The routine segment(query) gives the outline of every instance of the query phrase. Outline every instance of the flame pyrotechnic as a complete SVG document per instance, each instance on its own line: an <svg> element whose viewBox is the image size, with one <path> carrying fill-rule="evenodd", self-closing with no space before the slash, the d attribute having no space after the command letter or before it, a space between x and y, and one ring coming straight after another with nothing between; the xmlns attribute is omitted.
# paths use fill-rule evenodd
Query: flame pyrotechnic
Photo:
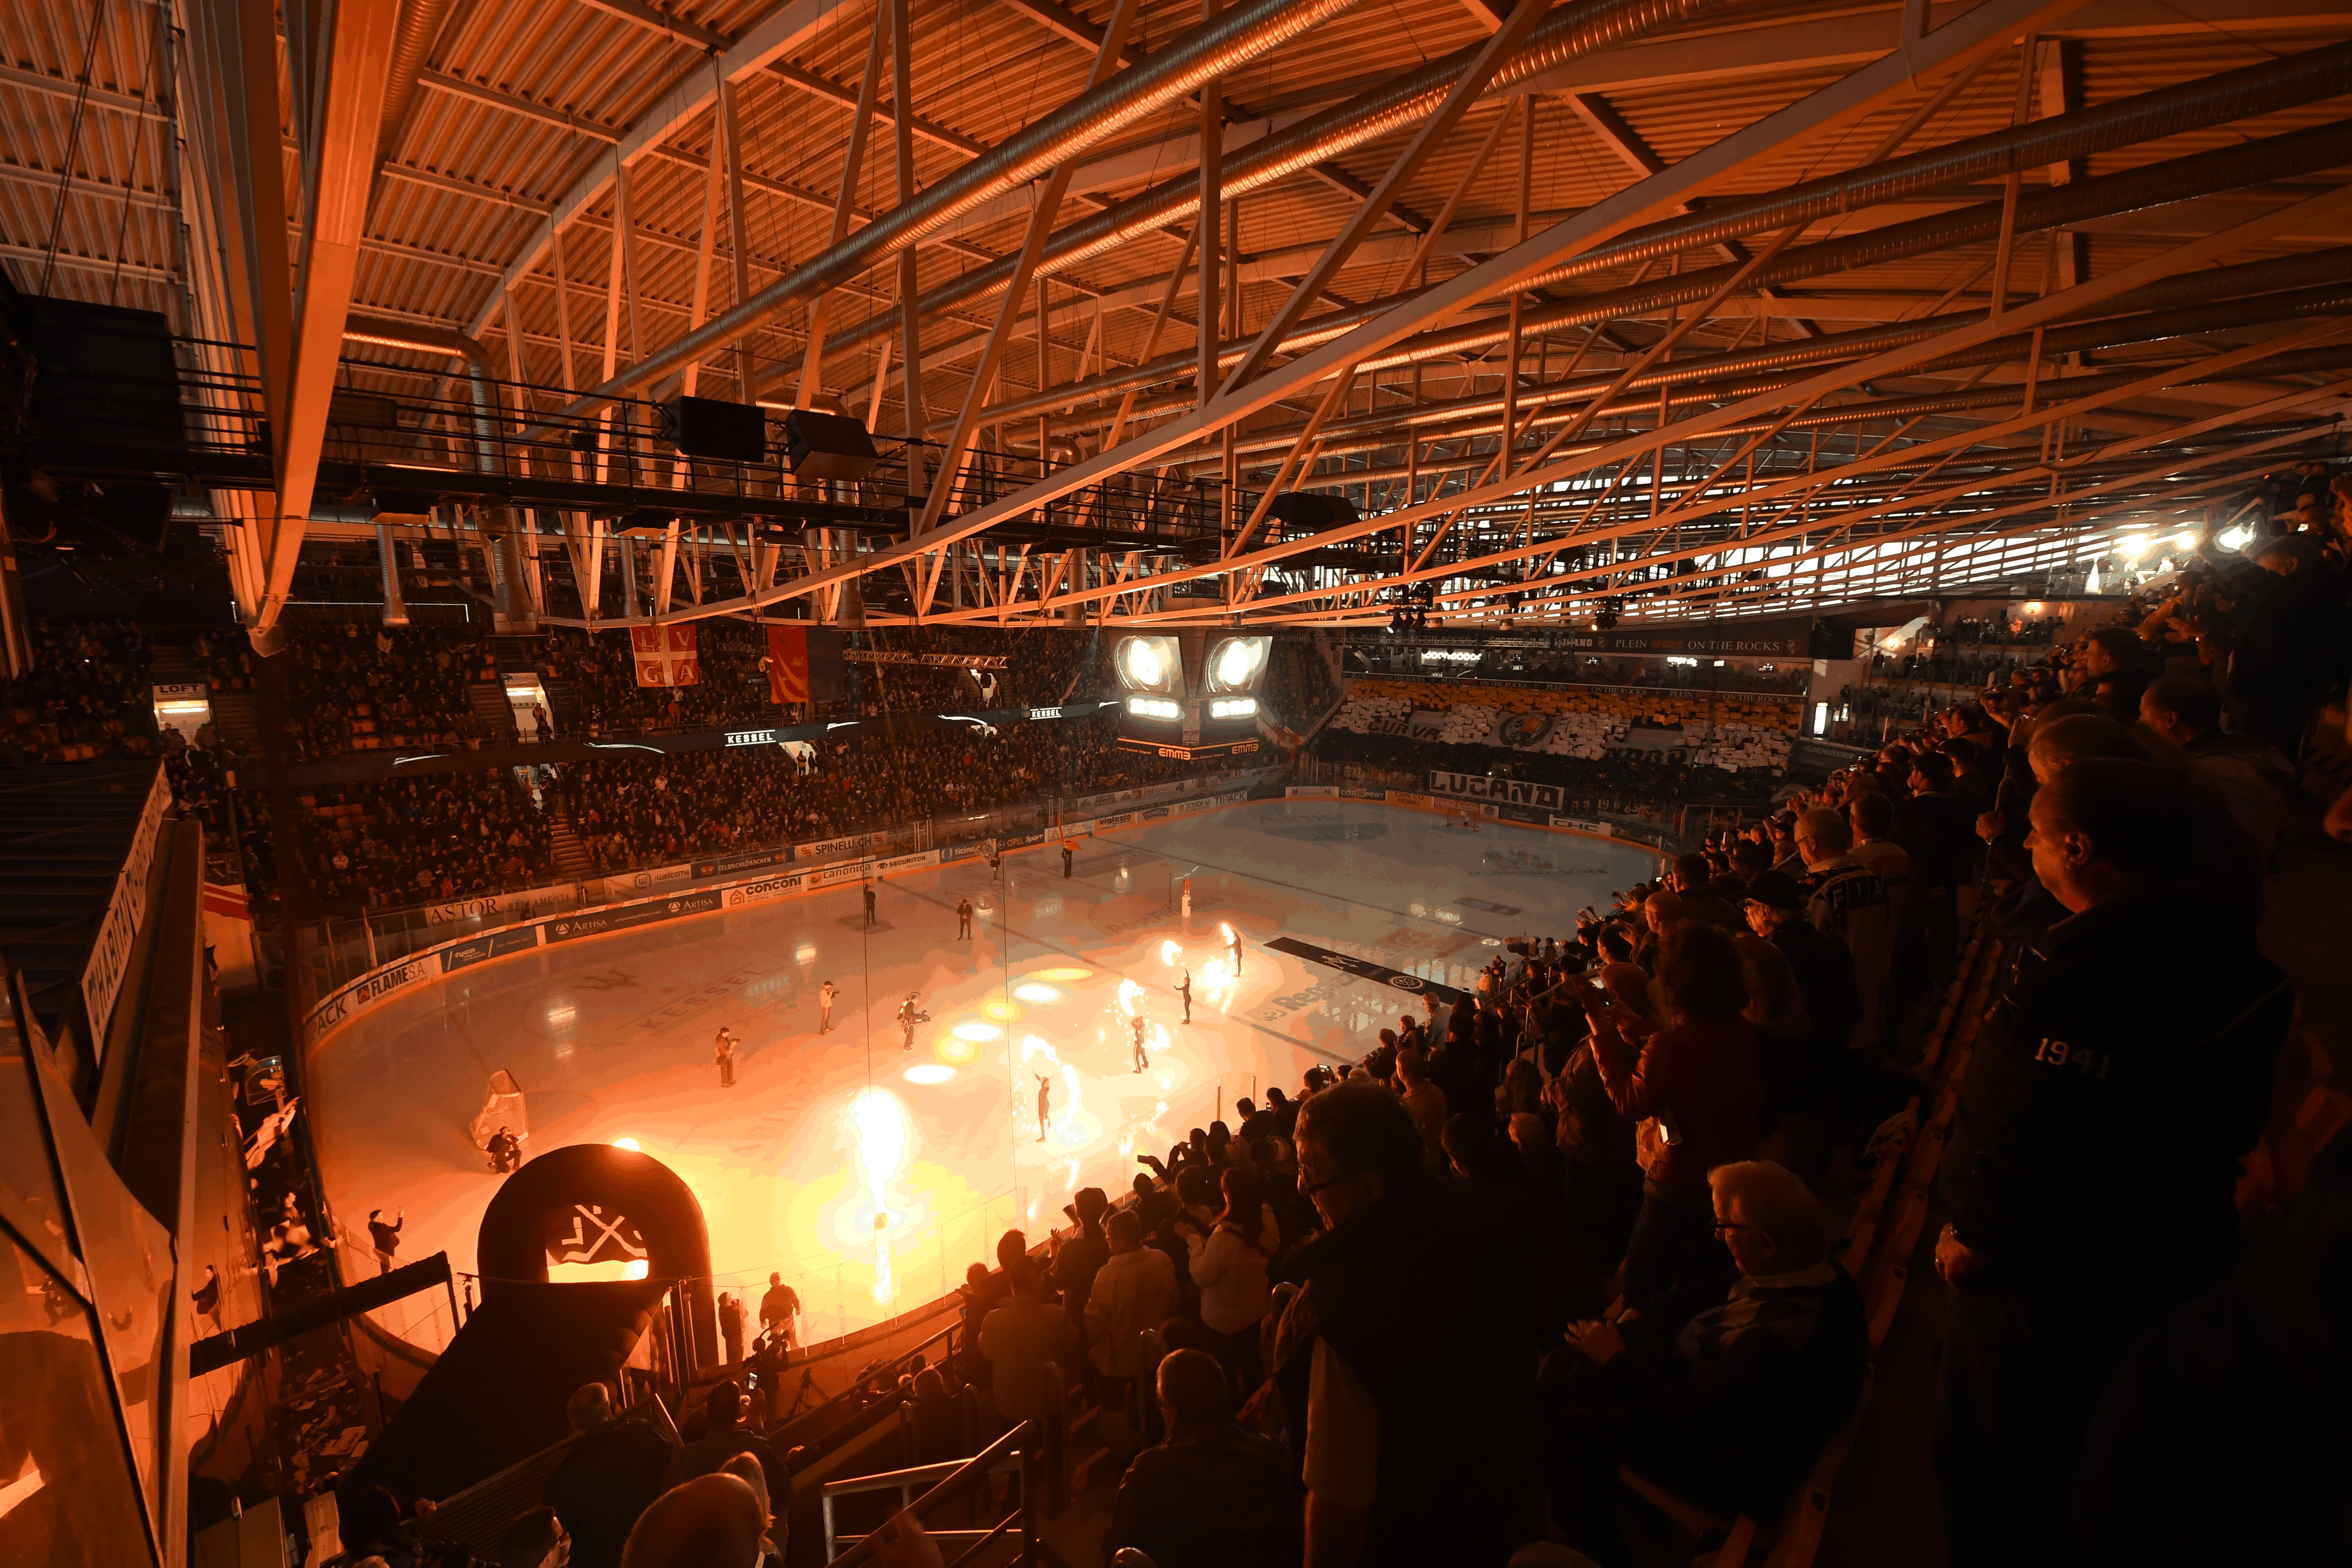
<svg viewBox="0 0 2352 1568"><path fill-rule="evenodd" d="M876 1303L886 1305L896 1296L887 1237L887 1185L904 1168L908 1154L909 1131L905 1112L897 1098L887 1090L870 1086L862 1092L851 1108L850 1120L856 1142L856 1158L866 1185L872 1208L877 1269L872 1291Z"/></svg>

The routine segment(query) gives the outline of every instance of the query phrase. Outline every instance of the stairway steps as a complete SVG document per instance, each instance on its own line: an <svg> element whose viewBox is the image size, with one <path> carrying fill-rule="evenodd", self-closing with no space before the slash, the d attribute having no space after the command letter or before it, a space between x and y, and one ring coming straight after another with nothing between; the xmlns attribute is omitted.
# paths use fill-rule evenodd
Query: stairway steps
<svg viewBox="0 0 2352 1568"><path fill-rule="evenodd" d="M478 732L486 743L501 744L512 743L519 738L512 708L506 697L503 685L493 683L470 683L467 687L469 707L476 720Z"/></svg>
<svg viewBox="0 0 2352 1568"><path fill-rule="evenodd" d="M214 692L210 696L214 727L233 751L246 754L257 753L260 748L260 729L252 693L241 692Z"/></svg>
<svg viewBox="0 0 2352 1568"><path fill-rule="evenodd" d="M562 878L570 881L585 880L593 874L593 864L567 821L559 818L550 823L550 834L552 861Z"/></svg>

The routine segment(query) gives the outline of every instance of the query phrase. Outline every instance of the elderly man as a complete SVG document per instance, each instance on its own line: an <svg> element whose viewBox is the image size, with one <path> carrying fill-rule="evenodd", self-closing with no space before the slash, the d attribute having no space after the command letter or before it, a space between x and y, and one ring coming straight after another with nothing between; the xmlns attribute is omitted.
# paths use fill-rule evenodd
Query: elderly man
<svg viewBox="0 0 2352 1568"><path fill-rule="evenodd" d="M1956 1565L2065 1563L2066 1490L2094 1402L2115 1358L2157 1317L2221 1277L2236 1254L2238 1166L2266 1124L2274 1058L2294 1014L2293 988L2255 946L2251 925L2221 913L2211 886L2183 878L2186 811L2179 784L2146 762L2089 758L2059 768L2032 800L2029 841L2035 876L2067 913L2021 954L2015 981L1983 1025L1969 1061L1937 1180L1952 1218L1936 1246L1937 1267L1950 1286L1935 1458L1944 1495L1948 1561Z"/></svg>
<svg viewBox="0 0 2352 1568"><path fill-rule="evenodd" d="M566 1416L577 1437L542 1489L542 1496L569 1528L572 1539L571 1561L583 1568L618 1568L625 1542L639 1516L677 1477L677 1453L655 1428L641 1422L614 1420L607 1388L602 1383L583 1385L567 1401Z"/></svg>
<svg viewBox="0 0 2352 1568"><path fill-rule="evenodd" d="M1852 857L1853 832L1845 815L1832 808L1812 808L1801 814L1796 827L1796 841L1811 888L1808 915L1818 928L1843 940L1852 956L1864 1009L1854 1040L1857 1047L1876 1050L1889 1031L1882 1011L1886 985L1892 969L1895 934L1892 905L1885 884Z"/></svg>
<svg viewBox="0 0 2352 1568"><path fill-rule="evenodd" d="M1244 1429L1232 1417L1226 1378L1217 1360L1202 1350L1185 1349L1167 1354L1157 1370L1157 1393L1166 1419L1167 1440L1137 1455L1118 1488L1110 1527L1101 1545L1106 1555L1129 1546L1145 1552L1158 1568L1293 1568L1302 1552L1300 1500L1289 1465L1273 1441Z"/></svg>
<svg viewBox="0 0 2352 1568"><path fill-rule="evenodd" d="M1577 1324L1547 1360L1541 1378L1553 1432L1554 1515L1570 1544L1607 1563L1627 1559L1614 1520L1620 1464L1711 1512L1770 1520L1861 1396L1868 1356L1867 1324L1859 1291L1841 1265L1829 1259L1822 1211L1801 1179L1777 1164L1744 1162L1717 1166L1710 1175L1715 1223L1740 1274L1726 1298L1683 1322L1679 1312L1642 1313Z"/></svg>
<svg viewBox="0 0 2352 1568"><path fill-rule="evenodd" d="M1494 1233L1427 1174L1419 1133L1393 1094L1370 1080L1354 1079L1320 1090L1302 1103L1297 1129L1300 1190L1313 1200L1325 1231L1288 1264L1306 1281L1277 1330L1272 1364L1292 1449L1304 1457L1307 1568L1502 1563L1516 1547L1542 1535L1539 1484L1528 1463L1525 1315L1507 1238Z"/></svg>

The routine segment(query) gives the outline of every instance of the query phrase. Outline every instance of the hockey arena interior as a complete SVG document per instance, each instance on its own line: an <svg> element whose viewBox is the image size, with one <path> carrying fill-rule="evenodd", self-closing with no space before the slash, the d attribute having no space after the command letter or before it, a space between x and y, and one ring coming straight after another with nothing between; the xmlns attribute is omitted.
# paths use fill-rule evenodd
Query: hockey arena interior
<svg viewBox="0 0 2352 1568"><path fill-rule="evenodd" d="M23 0L0 14L0 1564L160 1568L2052 1568L2352 1563L2352 13L2326 0Z"/></svg>

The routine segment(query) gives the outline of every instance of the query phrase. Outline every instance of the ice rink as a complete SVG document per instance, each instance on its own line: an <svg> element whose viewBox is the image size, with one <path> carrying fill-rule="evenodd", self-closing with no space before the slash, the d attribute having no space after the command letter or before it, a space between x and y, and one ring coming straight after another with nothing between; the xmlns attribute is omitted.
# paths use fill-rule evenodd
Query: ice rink
<svg viewBox="0 0 2352 1568"><path fill-rule="evenodd" d="M1006 858L1000 878L982 859L895 876L878 884L877 921L866 927L858 885L566 945L469 968L369 1013L325 1041L306 1070L320 1157L341 1230L363 1241L370 1209L405 1210L402 1261L445 1250L460 1272L474 1271L476 1230L498 1180L467 1134L493 1071L509 1070L526 1092L530 1152L626 1138L676 1169L701 1199L721 1290L760 1291L773 1270L802 1292L813 1340L892 1317L950 1289L1007 1227L1044 1229L1079 1186L1126 1187L1138 1162L1271 1083L1292 1089L1313 1062L1360 1057L1386 1021L1420 1000L1380 981L1265 948L1284 936L1459 986L1508 938L1569 932L1576 911L1655 871L1655 855L1633 846L1488 821L1475 835L1435 813L1349 800L1252 802L1083 840L1071 879L1051 845ZM722 1024L740 1037L734 1087L721 1087L712 1043ZM929 1015L906 1051L894 1015L910 990ZM829 978L840 991L829 1032L819 1033L818 989ZM968 897L978 910L971 938L958 937L955 905ZM1193 993L1189 1027L1175 988L1188 967ZM1144 1020L1146 1071L1135 1071L1134 1017ZM1233 973L1225 931L1239 937L1239 974Z"/></svg>

